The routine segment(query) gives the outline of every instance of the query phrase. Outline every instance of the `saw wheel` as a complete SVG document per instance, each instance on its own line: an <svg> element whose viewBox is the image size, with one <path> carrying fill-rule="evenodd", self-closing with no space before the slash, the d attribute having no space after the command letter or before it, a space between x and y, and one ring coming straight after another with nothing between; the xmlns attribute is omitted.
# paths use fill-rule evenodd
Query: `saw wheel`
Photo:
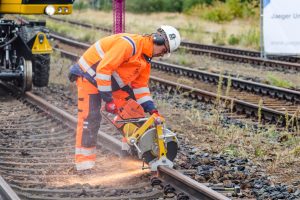
<svg viewBox="0 0 300 200"><path fill-rule="evenodd" d="M158 157L158 148L156 140L156 129L154 128L150 129L143 134L140 138L137 145L141 149L142 153L139 153L139 157L143 159L147 164ZM166 156L170 161L173 161L177 155L178 147L177 141L175 136L170 136L172 137L167 137L165 140L167 153ZM167 129L163 129L165 135L166 134L173 133L169 130Z"/></svg>

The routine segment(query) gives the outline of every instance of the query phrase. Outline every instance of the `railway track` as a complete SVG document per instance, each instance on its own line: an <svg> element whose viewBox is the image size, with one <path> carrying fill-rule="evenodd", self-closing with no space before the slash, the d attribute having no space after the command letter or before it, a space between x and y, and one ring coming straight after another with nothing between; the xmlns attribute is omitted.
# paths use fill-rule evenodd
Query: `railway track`
<svg viewBox="0 0 300 200"><path fill-rule="evenodd" d="M119 155L125 155L121 150L121 142L103 132L99 131L98 138L97 166L93 174L78 174L73 170L74 143L76 124L76 118L46 102L29 91L23 96L17 98L8 94L9 90L1 84L0 90L1 96L0 117L0 140L1 144L0 153L0 169L1 175L6 181L0 179L0 197L7 199L57 199L61 200L70 199L154 199L170 197L170 199L229 199L224 196L193 180L175 170L164 167L159 167L157 175L151 177L149 171L141 169L141 162L127 157L121 159Z"/></svg>
<svg viewBox="0 0 300 200"><path fill-rule="evenodd" d="M299 124L300 95L300 91L291 90L254 82L221 75L192 69L176 65L156 61L152 61L152 72L151 81L158 84L162 88L171 88L170 92L174 93L179 91L187 93L189 97L199 100L214 102L219 99L220 99L227 103L232 111L235 111L240 114L244 114L249 117L259 118L268 122L277 123L286 126L290 125L293 126ZM79 42L51 33L51 37L63 43L62 45L59 44L63 49L56 49L63 55L73 60L77 60L79 55L90 45ZM183 76L187 80L181 80L185 83L179 83ZM222 83L222 87L218 88L219 82ZM261 115L259 114L259 110L261 111ZM225 91L230 90L229 93Z"/></svg>
<svg viewBox="0 0 300 200"><path fill-rule="evenodd" d="M191 166L195 167L195 165L191 163L195 162L195 161L193 157L195 156L191 155L191 160L190 160L184 164L188 165L186 169L188 170L179 170L181 171L185 174L191 174L195 173L195 170L198 174L201 173L200 174L204 173L205 169L204 171L200 170L201 171L199 173L199 169L204 169L208 166L200 166L192 169L191 170L189 166L193 165ZM273 94L273 97L277 96L275 97L279 98L284 99L290 101L294 101L295 99L295 98L288 95L287 94L283 96L281 97ZM84 197L87 191L87 189L91 189L82 186L81 188L78 184L77 186L79 186L74 190L78 190L78 187L82 192L82 193L80 197L82 198L86 198ZM163 88L167 88L168 90L173 86L163 85L162 85L159 81L155 83L162 89ZM65 54L63 53L65 56L69 56L70 58L74 58L76 55L68 53ZM187 75L188 73L180 71L181 70L174 70L180 73L179 74L183 75ZM57 119L60 120L66 121L68 120L63 120L65 118L56 116ZM211 78L210 79L206 79L206 82L215 82L211 80L213 80L215 79ZM243 166L238 166L233 168L237 168L238 170L243 169ZM221 191L222 190L232 190L232 188L221 188ZM206 97L205 100L212 101L210 98ZM217 157L217 159L222 163L224 162L223 160L219 160L220 158ZM72 122L69 122L68 124L68 128L71 124L72 127ZM114 197L112 196L110 197L106 197L109 199L113 199ZM215 162L217 165L218 166L222 165L222 164ZM217 78L215 80L218 80L220 76L216 75ZM237 184L237 179L233 178L236 179L233 181ZM5 159L9 159L9 156L6 156ZM220 189L220 188L216 187L213 187L218 190ZM27 152L26 151L22 154L26 155ZM196 96L198 95L191 94L191 96ZM155 182L158 180L153 180L151 181ZM195 75L190 76L195 78ZM289 96L291 97L286 98L285 96ZM115 149L118 149L117 144ZM81 49L76 49L79 51L81 51ZM60 190L62 188L55 188ZM87 199L93 197L86 197ZM32 149L32 147L27 148L30 149ZM229 161L229 163L232 163L232 161ZM88 194L91 194L89 190ZM65 194L67 196L71 194ZM174 71L172 68L171 69L171 71ZM228 169L231 171L232 171L232 169ZM255 179L256 180L257 180L256 176ZM145 183L146 185L149 183ZM207 184L205 185L209 185L211 184ZM62 52L64 52L63 49ZM159 66L162 67L162 65ZM277 88L273 89L276 90L276 89ZM267 91L266 95L268 93ZM196 98L199 99L199 97ZM205 154L204 157L206 157ZM60 44L59 47L61 46ZM178 89L178 84L177 87ZM199 156L198 154L197 157ZM175 194L170 194L173 195ZM163 62L162 64L164 64ZM193 74L192 72L191 74ZM239 160L238 162L240 162ZM72 175L74 175L73 173ZM164 185L163 183L162 185ZM159 187L161 187L160 185ZM97 199L99 199L98 197ZM231 165L232 167L232 164ZM253 180L253 177L252 178ZM175 187L176 189L176 186ZM97 188L98 190L98 187Z"/></svg>
<svg viewBox="0 0 300 200"><path fill-rule="evenodd" d="M207 45L185 41L182 41L181 45L181 49L185 50L186 52L191 53L197 55L206 55L214 57L220 59L228 60L236 62L248 63L250 64L259 65L271 68L274 70L282 71L285 70L300 71L300 57L292 56L268 56L268 59L262 58L261 53L258 51L231 48L229 47L224 47L213 45ZM103 31L108 33L112 33L111 29L107 27L104 27L91 24L83 23L73 20L68 20L55 17L50 17L50 19L57 21L64 22L84 27L98 30Z"/></svg>

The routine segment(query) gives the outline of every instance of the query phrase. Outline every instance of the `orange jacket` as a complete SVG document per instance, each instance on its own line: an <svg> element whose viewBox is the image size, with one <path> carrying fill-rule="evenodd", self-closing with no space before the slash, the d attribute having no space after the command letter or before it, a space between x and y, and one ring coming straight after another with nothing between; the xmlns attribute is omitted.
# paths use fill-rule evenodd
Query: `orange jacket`
<svg viewBox="0 0 300 200"><path fill-rule="evenodd" d="M111 100L111 94L112 90L111 81L111 77L113 77L121 88L129 84L133 90L136 99L139 104L152 100L148 86L148 83L150 75L150 64L143 55L151 58L153 49L153 41L152 37L146 37L135 34L122 33L106 37L98 41L88 48L86 52L81 57L78 62L78 63L83 71L89 73L96 80L98 89L100 94L104 94L103 99L107 102Z"/></svg>

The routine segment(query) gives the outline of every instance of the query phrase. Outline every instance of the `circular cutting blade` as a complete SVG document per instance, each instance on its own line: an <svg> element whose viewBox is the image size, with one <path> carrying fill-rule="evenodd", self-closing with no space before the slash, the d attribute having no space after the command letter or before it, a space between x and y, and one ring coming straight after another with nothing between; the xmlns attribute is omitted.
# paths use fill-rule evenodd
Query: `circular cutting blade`
<svg viewBox="0 0 300 200"><path fill-rule="evenodd" d="M145 162L148 163L158 157L158 148L156 134L156 129L154 128L149 130L148 130L140 137L138 142L138 146L141 151L139 154L139 157L144 159ZM165 141L167 154L166 156L170 161L174 160L177 154L178 146L176 138L174 133L167 129L164 129L163 132L164 132L164 136L167 136L164 141Z"/></svg>
<svg viewBox="0 0 300 200"><path fill-rule="evenodd" d="M177 154L178 148L177 142L173 141L171 141L167 143L167 153L166 157L171 161L173 161L175 158ZM157 159L157 154L151 150L144 152L142 158L143 156L144 161L147 163L148 163L155 159L156 157Z"/></svg>

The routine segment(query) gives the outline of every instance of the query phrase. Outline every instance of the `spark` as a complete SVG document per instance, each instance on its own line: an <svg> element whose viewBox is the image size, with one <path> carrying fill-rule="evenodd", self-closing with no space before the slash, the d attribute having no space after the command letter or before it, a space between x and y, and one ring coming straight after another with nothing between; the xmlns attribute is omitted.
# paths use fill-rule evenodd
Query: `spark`
<svg viewBox="0 0 300 200"><path fill-rule="evenodd" d="M140 177L141 175L149 173L151 171L148 169L142 169L142 162L140 161L129 159L119 159L117 160L111 159L102 161L96 165L95 172L91 174L80 176L71 176L68 178L58 182L56 182L55 187L77 184L88 184L93 186L96 185L106 186L126 184L130 181Z"/></svg>

